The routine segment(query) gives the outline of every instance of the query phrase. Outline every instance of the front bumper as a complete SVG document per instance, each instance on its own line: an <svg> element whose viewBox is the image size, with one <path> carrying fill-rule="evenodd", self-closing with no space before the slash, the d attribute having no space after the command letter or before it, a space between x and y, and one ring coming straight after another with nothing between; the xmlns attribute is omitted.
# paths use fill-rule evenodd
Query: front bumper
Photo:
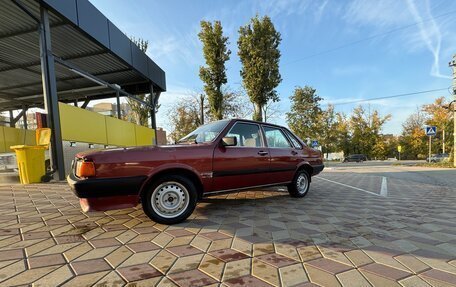
<svg viewBox="0 0 456 287"><path fill-rule="evenodd" d="M141 187L147 177L145 176L138 176L114 178L84 179L78 179L72 172L67 178L67 182L76 196L80 198L93 198L106 197L139 195Z"/></svg>
<svg viewBox="0 0 456 287"><path fill-rule="evenodd" d="M323 164L321 165L317 165L313 166L313 175L317 175L318 174L322 171L323 171L323 170L325 166Z"/></svg>

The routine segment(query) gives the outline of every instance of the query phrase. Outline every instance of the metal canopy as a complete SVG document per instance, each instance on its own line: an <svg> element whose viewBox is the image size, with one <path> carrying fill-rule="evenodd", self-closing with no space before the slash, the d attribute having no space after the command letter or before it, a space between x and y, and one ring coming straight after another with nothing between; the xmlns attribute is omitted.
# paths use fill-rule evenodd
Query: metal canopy
<svg viewBox="0 0 456 287"><path fill-rule="evenodd" d="M36 19L40 19L40 7L45 7L49 12L49 17L52 51L53 55L110 84L117 85L127 93L136 94L155 92L157 95L166 90L165 72L159 67L110 21L87 0L7 0L0 2L0 111L19 109L25 106L30 107L42 107L44 102L39 40L38 24ZM58 100L64 102L71 102L75 100L102 99L116 96L116 91L108 87L100 85L57 63L55 65L55 72Z"/></svg>

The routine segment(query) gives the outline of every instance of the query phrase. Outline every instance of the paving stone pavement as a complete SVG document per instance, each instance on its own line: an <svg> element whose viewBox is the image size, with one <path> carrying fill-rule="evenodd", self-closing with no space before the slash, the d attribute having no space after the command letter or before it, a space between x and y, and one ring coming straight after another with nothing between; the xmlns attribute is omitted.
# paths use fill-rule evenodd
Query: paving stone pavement
<svg viewBox="0 0 456 287"><path fill-rule="evenodd" d="M456 286L456 189L395 179L388 181L389 192L387 197L376 196L315 178L308 196L302 199L292 199L280 188L239 192L205 198L186 222L177 225L169 226L154 223L145 216L141 207L105 212L83 213L80 209L78 200L64 183L0 186L0 286L139 286ZM345 176L359 188L373 189L382 182L363 173L356 181L356 175L346 173ZM344 173L328 172L321 176L340 181L344 178Z"/></svg>

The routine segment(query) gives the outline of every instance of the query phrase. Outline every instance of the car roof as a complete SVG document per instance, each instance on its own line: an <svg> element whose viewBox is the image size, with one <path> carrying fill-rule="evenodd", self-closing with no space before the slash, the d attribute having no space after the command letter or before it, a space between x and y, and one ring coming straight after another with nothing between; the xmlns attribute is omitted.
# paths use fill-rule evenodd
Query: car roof
<svg viewBox="0 0 456 287"><path fill-rule="evenodd" d="M273 126L275 127L288 129L286 127L271 123L267 122L263 122L251 120L246 119L234 118L229 121L234 122L243 122L259 124L264 125Z"/></svg>

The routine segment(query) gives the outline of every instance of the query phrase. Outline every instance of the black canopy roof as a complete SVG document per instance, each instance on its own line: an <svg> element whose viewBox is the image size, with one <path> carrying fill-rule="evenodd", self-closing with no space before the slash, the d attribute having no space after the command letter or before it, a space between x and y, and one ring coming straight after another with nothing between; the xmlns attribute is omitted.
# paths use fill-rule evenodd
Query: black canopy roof
<svg viewBox="0 0 456 287"><path fill-rule="evenodd" d="M1 0L0 5L0 111L25 107L43 106L43 97L39 42L39 36L37 19L40 20L40 5L48 8L51 30L52 52L55 56L108 83L119 85L121 89L132 94L149 93L152 84L154 91L162 92L166 90L165 72L156 64L108 19L87 0ZM55 71L59 101L68 102L75 100L110 98L115 94L111 88L99 85L65 66L61 65L57 61L55 65Z"/></svg>

